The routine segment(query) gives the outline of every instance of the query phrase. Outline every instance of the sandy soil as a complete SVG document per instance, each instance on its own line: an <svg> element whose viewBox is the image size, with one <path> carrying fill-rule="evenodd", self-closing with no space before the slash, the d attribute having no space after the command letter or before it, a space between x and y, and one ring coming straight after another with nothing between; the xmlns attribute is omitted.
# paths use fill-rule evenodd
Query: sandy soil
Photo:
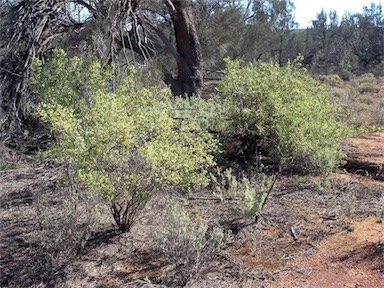
<svg viewBox="0 0 384 288"><path fill-rule="evenodd" d="M220 225L232 233L223 250L186 286L193 287L357 287L375 288L384 287L384 185L380 178L383 161L384 132L380 132L349 140L345 145L348 156L361 166L336 172L330 176L331 187L323 187L318 184L319 179L306 176L282 177L267 203L259 223L255 225L233 213L228 202L222 202L209 191L203 191L185 200L191 212ZM6 287L178 287L178 276L169 260L160 253L152 240L150 232L155 229L159 220L155 212L161 201L161 195L153 201L130 233L123 235L106 234L95 243L85 242L84 249L77 253L52 252L40 241L48 235L54 239L55 234L42 234L41 211L42 199L51 206L44 206L47 211L54 207L52 221L59 221L60 210L67 196L59 186L62 170L47 163L41 163L3 148L1 152L3 159L0 179L0 287ZM49 228L57 234L66 227L60 227L62 222L56 222L60 224ZM160 284L151 286L150 282ZM368 167L380 167L373 170ZM63 234L69 238L72 234Z"/></svg>

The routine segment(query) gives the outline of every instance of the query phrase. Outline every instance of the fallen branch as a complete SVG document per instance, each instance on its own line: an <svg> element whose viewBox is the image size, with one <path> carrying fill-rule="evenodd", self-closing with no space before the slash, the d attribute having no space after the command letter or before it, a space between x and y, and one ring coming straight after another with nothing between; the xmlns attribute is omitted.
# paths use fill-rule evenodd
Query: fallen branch
<svg viewBox="0 0 384 288"><path fill-rule="evenodd" d="M298 236L297 236L296 232L292 226L290 229L290 231L291 235L296 242L298 240Z"/></svg>

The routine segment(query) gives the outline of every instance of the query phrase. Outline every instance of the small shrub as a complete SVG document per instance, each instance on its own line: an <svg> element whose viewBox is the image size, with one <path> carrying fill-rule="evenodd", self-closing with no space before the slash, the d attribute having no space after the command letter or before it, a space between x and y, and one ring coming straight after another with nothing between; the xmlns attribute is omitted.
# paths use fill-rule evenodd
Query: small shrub
<svg viewBox="0 0 384 288"><path fill-rule="evenodd" d="M238 204L238 209L245 215L249 217L257 217L261 211L263 207L264 203L267 199L268 194L269 190L273 187L274 183L274 179L270 176L260 173L254 177L250 179L244 176L243 176L241 184L241 189L238 190L238 194L240 198L240 202Z"/></svg>
<svg viewBox="0 0 384 288"><path fill-rule="evenodd" d="M376 93L380 91L380 87L378 85L377 80L373 74L371 73L365 73L367 74L363 74L356 78L352 81L354 85L356 85L357 88L360 93Z"/></svg>
<svg viewBox="0 0 384 288"><path fill-rule="evenodd" d="M40 229L36 230L33 235L35 242L37 242L54 255L58 253L63 253L67 255L73 254L85 244L97 227L97 214L94 209L96 204L95 199L90 198L91 195L84 195L80 198L69 190L63 188L49 195L39 195L36 208L36 217L38 221Z"/></svg>
<svg viewBox="0 0 384 288"><path fill-rule="evenodd" d="M112 75L95 60L82 60L78 58L68 58L63 51L58 50L54 52L52 60L43 66L37 62L35 66L35 74L31 83L41 100L36 111L42 120L48 123L57 140L48 153L73 169L74 181L82 182L88 190L101 195L110 203L113 218L121 231L128 231L152 194L162 187L177 186L184 189L208 185L207 169L215 163L211 152L216 151L217 143L208 132L200 128L196 121L183 121L173 118L173 108L169 89L145 88L136 81L134 69L130 69L128 76L118 81L113 87L109 87L113 79Z"/></svg>
<svg viewBox="0 0 384 288"><path fill-rule="evenodd" d="M206 222L197 216L192 219L191 215L181 206L173 201L170 201L163 213L162 221L158 226L154 233L154 237L157 241L161 250L168 256L176 267L176 271L181 278L181 284L185 284L195 275L200 271L202 267L215 257L223 246L225 236L222 228L217 227L209 228Z"/></svg>
<svg viewBox="0 0 384 288"><path fill-rule="evenodd" d="M377 86L377 85L369 83L361 83L358 88L360 93L378 93L380 91L380 87Z"/></svg>
<svg viewBox="0 0 384 288"><path fill-rule="evenodd" d="M274 64L261 63L245 65L238 61L227 61L227 73L220 85L222 99L229 102L228 116L232 133L244 135L249 139L250 153L262 153L278 164L285 164L295 165L303 170L317 172L325 174L342 161L343 155L340 148L340 140L350 135L351 129L340 120L343 115L342 109L330 101L330 96L327 90L309 75L307 71L297 63L289 63L284 67Z"/></svg>
<svg viewBox="0 0 384 288"><path fill-rule="evenodd" d="M0 161L0 171L5 171L15 169L17 168L17 163L14 163L2 161L1 163Z"/></svg>
<svg viewBox="0 0 384 288"><path fill-rule="evenodd" d="M379 254L383 254L384 252L384 243L379 243L375 248L375 253Z"/></svg>
<svg viewBox="0 0 384 288"><path fill-rule="evenodd" d="M351 225L347 227L347 231L350 232L354 232L355 231L355 227Z"/></svg>
<svg viewBox="0 0 384 288"><path fill-rule="evenodd" d="M342 87L344 83L343 79L341 79L339 75L335 74L332 74L328 75L319 75L318 78L322 83L332 86L337 87Z"/></svg>
<svg viewBox="0 0 384 288"><path fill-rule="evenodd" d="M369 82L374 83L376 82L375 78L376 79L373 73L365 73L363 74L358 77L357 76L357 81L360 83Z"/></svg>
<svg viewBox="0 0 384 288"><path fill-rule="evenodd" d="M357 198L353 189L348 190L344 196L345 202L344 206L346 216L350 217L354 217L355 216L356 208L358 204Z"/></svg>
<svg viewBox="0 0 384 288"><path fill-rule="evenodd" d="M214 192L219 192L222 199L226 199L228 197L234 200L236 210L247 217L257 217L261 211L265 201L267 200L268 193L273 187L275 183L274 178L263 173L258 173L250 179L244 175L238 180L233 174L230 168L223 171L222 173L218 168L217 175L210 174L213 185Z"/></svg>
<svg viewBox="0 0 384 288"><path fill-rule="evenodd" d="M232 168L228 168L223 171L220 167L217 167L215 173L210 173L210 176L212 187L215 193L218 193L223 201L226 197L235 197L237 193L239 187L239 183L237 179L233 174Z"/></svg>
<svg viewBox="0 0 384 288"><path fill-rule="evenodd" d="M351 81L345 83L343 87L339 87L329 86L331 92L333 96L333 102L344 107L347 112L344 117L347 122L352 124L359 130L358 133L361 133L380 130L384 123L383 113L384 102L381 98L376 96L376 93L380 90L379 79L375 78L373 74L364 74L358 77L355 76Z"/></svg>
<svg viewBox="0 0 384 288"><path fill-rule="evenodd" d="M8 119L4 116L0 116L0 132L4 132L3 131L5 132L7 127L8 127L9 123L8 125Z"/></svg>

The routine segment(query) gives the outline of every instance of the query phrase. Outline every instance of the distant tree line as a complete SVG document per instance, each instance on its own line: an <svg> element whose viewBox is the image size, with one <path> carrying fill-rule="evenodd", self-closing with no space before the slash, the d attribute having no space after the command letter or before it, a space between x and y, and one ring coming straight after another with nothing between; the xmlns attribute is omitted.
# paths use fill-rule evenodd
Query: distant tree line
<svg viewBox="0 0 384 288"><path fill-rule="evenodd" d="M272 60L282 65L286 64L288 60L293 60L301 53L304 57L303 64L314 73L319 74L337 73L345 77L350 73L356 74L373 73L377 76L384 76L384 19L383 6L379 4L372 4L359 13L348 13L338 16L336 11L320 11L308 29L298 29L298 25L295 21L293 14L295 8L292 1L268 0L257 0L249 1L247 6L232 3L217 1L197 1L211 4L198 5L196 14L199 36L202 43L204 63L207 70L219 69L225 56L233 58L241 58L247 61L259 60L264 61Z"/></svg>

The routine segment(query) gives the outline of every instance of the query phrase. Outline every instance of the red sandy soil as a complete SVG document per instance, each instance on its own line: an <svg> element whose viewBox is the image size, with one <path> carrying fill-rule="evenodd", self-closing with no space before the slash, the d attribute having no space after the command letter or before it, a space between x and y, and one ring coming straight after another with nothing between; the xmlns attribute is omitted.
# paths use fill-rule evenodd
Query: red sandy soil
<svg viewBox="0 0 384 288"><path fill-rule="evenodd" d="M305 272L290 276L270 287L364 287L369 288L384 287L384 253L379 253L379 249L384 249L384 228L381 220L374 216L363 219L346 219L353 231L349 232L345 230L327 237L321 243L319 249L310 255L298 257L295 261L306 267ZM384 132L377 132L367 135L363 135L346 141L345 148L348 164L353 164L355 169L368 170L361 173L371 172L375 173L374 177L382 180L384 175ZM356 183L369 187L381 187L383 192L381 201L384 212L384 182L374 180L369 177L340 173L334 173L330 178L351 184Z"/></svg>
<svg viewBox="0 0 384 288"><path fill-rule="evenodd" d="M358 170L365 170L371 173L373 177L384 180L384 132L378 132L364 135L350 139L344 143L344 149L348 157L346 158L347 162L346 167L351 169Z"/></svg>
<svg viewBox="0 0 384 288"><path fill-rule="evenodd" d="M244 228L230 240L227 246L214 261L207 273L201 275L186 287L306 287L310 288L353 287L378 288L384 287L384 183L381 177L384 160L384 131L349 139L344 145L348 158L348 170L331 174L332 189L322 189L313 184L318 179L306 178L298 183L290 178L273 192L267 203L261 223ZM147 233L155 224L145 222L135 226L132 233L115 237L82 255L76 255L74 260L66 266L57 270L51 268L50 259L29 245L28 238L38 226L34 217L34 200L37 194L48 193L58 173L55 169L34 168L20 162L14 169L5 170L0 173L0 218L2 225L0 240L0 282L2 287L28 287L22 283L31 283L30 287L153 287L149 286L127 286L127 282L148 278L155 283L165 279L172 280L172 266L166 258L157 251ZM217 201L188 200L195 212L206 218L234 221L230 213L226 214L225 204ZM355 215L346 216L347 194L352 191L355 195ZM51 279L55 285L38 286L40 282L60 271L66 276L61 280ZM298 235L297 241L289 233L293 226ZM44 269L36 269L45 263ZM36 279L41 273L45 273L43 277ZM205 200L209 196L203 194Z"/></svg>
<svg viewBox="0 0 384 288"><path fill-rule="evenodd" d="M258 255L254 253L255 247L252 241L247 242L237 251L238 255L250 269L261 265L264 270L275 272L280 269L279 278L272 281L261 282L248 281L243 287L316 287L320 288L337 287L352 287L379 288L384 287L384 234L383 218L371 216L366 218L350 218L344 217L343 221L349 225L347 229L340 231L332 231L315 246L306 248L308 242L299 240L295 242L293 239L281 239L280 243L266 255ZM374 187L378 189L382 189L381 206L384 214L384 184L383 180L384 152L384 132L377 132L367 135L363 135L350 139L344 143L344 149L348 156L346 167L356 173L341 171L332 174L330 179L347 185L359 185L363 187ZM311 219L314 230L318 228L318 215L312 215ZM270 228L269 234L276 234L275 230ZM285 257L290 258L286 261L280 260Z"/></svg>
<svg viewBox="0 0 384 288"><path fill-rule="evenodd" d="M339 232L324 239L317 250L313 254L299 257L293 261L300 264L305 270L293 273L286 278L282 277L280 282L271 285L270 287L354 287L378 288L384 287L384 253L378 253L378 249L384 246L383 224L378 222L377 217L369 217L362 220L350 220L350 226L353 231L349 232L347 230Z"/></svg>

